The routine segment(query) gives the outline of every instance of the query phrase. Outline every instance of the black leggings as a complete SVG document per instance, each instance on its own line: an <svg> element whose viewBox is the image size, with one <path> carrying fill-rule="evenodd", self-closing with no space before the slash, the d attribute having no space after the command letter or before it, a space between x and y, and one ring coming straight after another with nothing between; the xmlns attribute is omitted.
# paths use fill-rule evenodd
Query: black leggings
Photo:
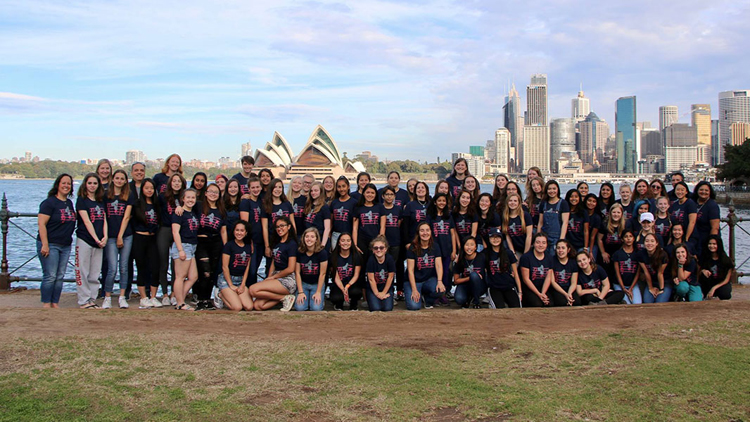
<svg viewBox="0 0 750 422"><path fill-rule="evenodd" d="M198 272L198 280L193 289L194 293L198 295L198 300L209 300L214 286L216 285L222 255L223 243L220 235L209 237L198 237L198 243L195 254L196 261Z"/></svg>
<svg viewBox="0 0 750 422"><path fill-rule="evenodd" d="M563 306L568 306L567 297L553 288L551 288L551 300L553 305L562 307ZM573 306L581 306L581 300L577 293L578 292L573 292L573 300L574 298Z"/></svg>
<svg viewBox="0 0 750 422"><path fill-rule="evenodd" d="M618 304L623 301L625 295L624 291L618 291L610 290L610 292L605 296L604 301L608 304ZM586 305L598 302L602 300L596 297L591 294L586 294L580 297L581 303L582 305Z"/></svg>
<svg viewBox="0 0 750 422"><path fill-rule="evenodd" d="M147 295L150 294L147 287L158 287L160 283L159 278L160 258L157 243L157 235L143 235L135 233L133 239L132 256L134 257L137 268L137 286L147 288Z"/></svg>
<svg viewBox="0 0 750 422"><path fill-rule="evenodd" d="M336 308L343 309L344 300L344 296L343 291L339 288L337 284L333 283L330 286L330 294L329 298ZM356 282L349 288L350 308L354 310L354 309L358 309L358 302L362 297L363 292L362 290L361 283Z"/></svg>
<svg viewBox="0 0 750 422"><path fill-rule="evenodd" d="M499 309L507 307L512 308L519 308L521 304L519 298L518 294L515 288L507 289L502 289L490 287L489 292L491 301L490 304L490 308Z"/></svg>
<svg viewBox="0 0 750 422"><path fill-rule="evenodd" d="M161 285L163 294L168 295L168 288L170 284L167 277L167 273L171 263L173 268L173 263L170 257L169 251L173 242L173 237L171 225L169 226L161 226L157 234L157 242L159 258L159 269L158 273L159 281ZM174 274L174 270L172 269L172 274Z"/></svg>
<svg viewBox="0 0 750 422"><path fill-rule="evenodd" d="M732 290L731 281L730 282L719 288L715 290L715 296L722 300L727 300L731 299L732 294ZM715 284L710 280L701 274L699 281L701 286L704 297L707 295L710 290Z"/></svg>
<svg viewBox="0 0 750 422"><path fill-rule="evenodd" d="M527 287L522 285L523 300L522 298L524 308L525 307L541 307L550 306L552 302L550 300L550 305L545 305L540 298Z"/></svg>

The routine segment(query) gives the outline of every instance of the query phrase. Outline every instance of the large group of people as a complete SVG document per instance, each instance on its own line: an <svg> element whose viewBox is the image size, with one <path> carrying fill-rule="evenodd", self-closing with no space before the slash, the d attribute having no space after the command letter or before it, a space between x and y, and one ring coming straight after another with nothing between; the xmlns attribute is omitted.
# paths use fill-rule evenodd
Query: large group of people
<svg viewBox="0 0 750 422"><path fill-rule="evenodd" d="M734 264L726 254L720 234L720 217L713 187L707 181L698 182L691 193L681 173L671 174L669 193L663 180L639 180L633 185L603 183L596 195L584 181L564 193L556 180L545 180L538 168L529 169L523 184L498 174L492 193L482 193L464 158L455 161L451 174L431 188L423 181L410 178L402 188L399 172L389 172L386 186L378 189L367 173L359 173L354 189L346 177L315 180L313 175L292 178L287 186L268 169L255 171L253 157L242 157L242 171L229 178L219 174L212 183L205 173L196 173L188 186L179 154L171 154L159 173L147 179L144 163L133 163L129 174L104 159L82 181L76 193L71 175L60 174L39 209L37 248L42 267L41 301L45 307L57 307L75 231L75 265L78 305L84 309L111 308L114 285L119 273L119 308L127 308L131 282L136 282L140 308L173 307L180 310L211 309L218 305L234 311L268 310L281 305L281 311L322 311L328 299L333 310L357 310L363 301L370 311L390 311L400 299L409 311L455 304L467 308L574 306L598 304L632 304L730 298Z"/></svg>

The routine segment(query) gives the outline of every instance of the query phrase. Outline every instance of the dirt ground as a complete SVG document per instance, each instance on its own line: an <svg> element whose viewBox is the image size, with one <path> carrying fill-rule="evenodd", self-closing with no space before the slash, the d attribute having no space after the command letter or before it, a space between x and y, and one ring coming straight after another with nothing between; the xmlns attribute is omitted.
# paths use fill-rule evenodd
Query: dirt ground
<svg viewBox="0 0 750 422"><path fill-rule="evenodd" d="M677 323L684 325L702 322L727 320L750 321L750 287L737 286L733 300L651 305L617 305L544 309L475 310L438 308L416 312L398 311L375 314L364 312L283 313L276 310L238 314L224 311L189 312L166 309L138 310L136 300L131 300L131 309L91 310L76 309L74 295L66 294L62 301L63 309L40 309L38 291L26 291L0 295L0 336L51 338L74 336L98 337L116 333L155 335L162 332L188 333L192 336L229 335L247 342L255 338L320 342L341 341L385 347L405 347L427 350L442 345L451 348L466 344L490 344L503 337L522 335L526 332L556 333L599 332L614 332L626 329L637 329Z"/></svg>

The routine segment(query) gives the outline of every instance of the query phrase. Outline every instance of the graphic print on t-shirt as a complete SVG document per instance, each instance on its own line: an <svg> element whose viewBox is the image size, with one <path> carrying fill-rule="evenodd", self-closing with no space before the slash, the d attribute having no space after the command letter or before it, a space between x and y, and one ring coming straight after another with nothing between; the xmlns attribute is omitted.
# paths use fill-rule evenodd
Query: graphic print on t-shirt
<svg viewBox="0 0 750 422"><path fill-rule="evenodd" d="M621 274L635 274L637 270L637 263L632 260L633 259L629 257L628 259L619 263L619 266Z"/></svg>
<svg viewBox="0 0 750 422"><path fill-rule="evenodd" d="M65 209L60 209L60 220L62 223L69 222L74 222L76 219L75 213L72 211L70 207L66 207Z"/></svg>
<svg viewBox="0 0 750 422"><path fill-rule="evenodd" d="M149 225L156 225L158 221L157 220L157 215L154 209L151 209L145 212L146 222Z"/></svg>
<svg viewBox="0 0 750 422"><path fill-rule="evenodd" d="M572 273L568 272L567 271L563 269L563 270L556 272L554 272L555 280L558 284L559 285L569 285L571 282Z"/></svg>
<svg viewBox="0 0 750 422"><path fill-rule="evenodd" d="M569 231L576 233L578 233L582 231L582 221L573 219L570 219L568 223Z"/></svg>
<svg viewBox="0 0 750 422"><path fill-rule="evenodd" d="M508 226L508 234L512 237L516 237L520 236L523 232L523 226L514 222Z"/></svg>
<svg viewBox="0 0 750 422"><path fill-rule="evenodd" d="M532 267L531 270L531 276L530 278L534 280L542 279L546 276L547 270L548 269L543 266L545 265L541 265L538 267Z"/></svg>
<svg viewBox="0 0 750 422"><path fill-rule="evenodd" d="M340 279L345 280L353 276L354 267L350 263L346 263L345 265L338 267L337 271Z"/></svg>
<svg viewBox="0 0 750 422"><path fill-rule="evenodd" d="M108 215L113 216L124 216L126 207L126 203L122 203L116 199L114 201L107 204L107 211Z"/></svg>
<svg viewBox="0 0 750 422"><path fill-rule="evenodd" d="M98 221L103 221L105 217L105 215L104 210L98 205L94 207L89 209L89 213L91 223Z"/></svg>
<svg viewBox="0 0 750 422"><path fill-rule="evenodd" d="M417 258L416 262L418 271L419 270L421 270L425 268L434 268L435 266L435 257L431 256L427 253L426 253L422 256L424 257Z"/></svg>
<svg viewBox="0 0 750 422"><path fill-rule="evenodd" d="M218 229L221 223L221 219L217 218L214 214L201 215L201 219L200 221L201 227L207 227L213 229Z"/></svg>
<svg viewBox="0 0 750 422"><path fill-rule="evenodd" d="M333 219L336 221L348 221L349 215L349 210L343 206L333 210Z"/></svg>
<svg viewBox="0 0 750 422"><path fill-rule="evenodd" d="M446 223L445 219L435 223L433 223L433 231L435 236L442 235L446 235L450 233L450 224Z"/></svg>
<svg viewBox="0 0 750 422"><path fill-rule="evenodd" d="M288 212L284 211L283 209L279 209L279 210L272 214L272 223L276 223L274 222L279 218L284 216L288 216Z"/></svg>
<svg viewBox="0 0 750 422"><path fill-rule="evenodd" d="M245 252L244 251L240 254L235 254L234 257L233 268L237 268L246 267L248 264L249 255Z"/></svg>
<svg viewBox="0 0 750 422"><path fill-rule="evenodd" d="M495 260L493 260L489 261L490 266L489 266L491 274L494 275L500 273L500 259L499 257Z"/></svg>
<svg viewBox="0 0 750 422"><path fill-rule="evenodd" d="M387 280L387 274L388 274L385 269L381 269L381 270L373 274L376 282L376 284L385 284Z"/></svg>
<svg viewBox="0 0 750 422"><path fill-rule="evenodd" d="M319 263L315 263L315 262L310 261L301 265L301 273L305 275L315 275L319 274Z"/></svg>
<svg viewBox="0 0 750 422"><path fill-rule="evenodd" d="M189 229L192 231L193 231L197 230L199 222L194 216L187 220Z"/></svg>
<svg viewBox="0 0 750 422"><path fill-rule="evenodd" d="M379 224L379 213L378 213L371 210L366 213L360 215L361 226L362 225L374 225Z"/></svg>
<svg viewBox="0 0 750 422"><path fill-rule="evenodd" d="M385 215L386 219L385 223L386 227L398 227L398 219L392 212Z"/></svg>

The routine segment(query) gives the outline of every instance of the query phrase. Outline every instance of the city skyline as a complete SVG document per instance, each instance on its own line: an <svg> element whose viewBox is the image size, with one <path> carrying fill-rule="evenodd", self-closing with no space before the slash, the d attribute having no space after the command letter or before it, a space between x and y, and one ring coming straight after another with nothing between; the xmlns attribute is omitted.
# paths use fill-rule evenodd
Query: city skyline
<svg viewBox="0 0 750 422"><path fill-rule="evenodd" d="M725 25L750 12L749 5L722 1L685 7L683 2L612 2L605 11L594 2L563 2L537 7L480 2L466 3L435 1L396 4L391 2L235 4L221 8L198 2L148 4L149 15L144 16L140 2L89 2L84 5L33 0L6 3L0 50L2 54L0 97L0 138L7 156L21 156L29 149L44 157L72 160L93 156L114 158L133 148L159 158L176 151L187 157L237 156L241 143L263 146L277 131L284 134L294 149L303 147L310 127L321 124L336 134L342 149L351 153L368 149L385 159L432 160L435 155L449 156L455 145L481 145L503 126L503 100L513 82L521 94L522 109L527 100L524 90L531 74L543 73L547 75L548 120L570 117L571 102L582 88L595 113L614 128L614 103L618 97L638 96L638 120L657 123L659 106L678 105L680 123L690 122L691 104L710 104L713 120L719 116L718 92L748 88L744 72L750 59L741 53L749 31L743 25Z"/></svg>

